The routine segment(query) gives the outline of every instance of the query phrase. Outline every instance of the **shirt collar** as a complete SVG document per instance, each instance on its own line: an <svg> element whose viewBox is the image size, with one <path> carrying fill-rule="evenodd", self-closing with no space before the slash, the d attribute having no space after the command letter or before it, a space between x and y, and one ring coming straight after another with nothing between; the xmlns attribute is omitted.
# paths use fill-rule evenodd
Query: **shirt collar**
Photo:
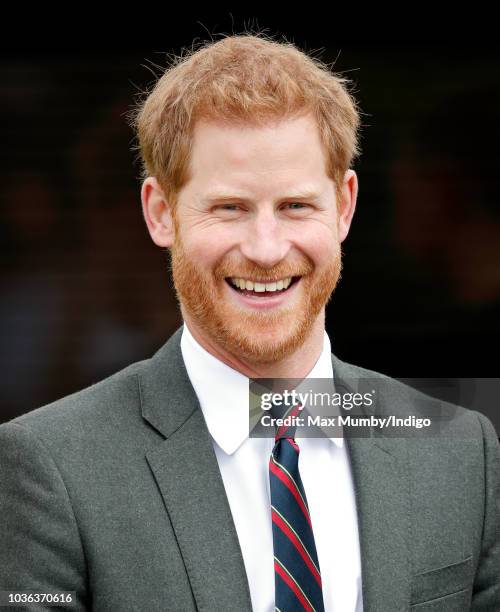
<svg viewBox="0 0 500 612"><path fill-rule="evenodd" d="M248 436L249 422L248 402L249 378L230 367L205 350L195 339L184 322L181 343L181 349L187 372L199 401L210 434L223 451L232 455ZM331 355L331 346L328 334L324 331L322 352L315 365L306 378L333 378L333 371ZM328 438L338 447L343 447L343 437Z"/></svg>

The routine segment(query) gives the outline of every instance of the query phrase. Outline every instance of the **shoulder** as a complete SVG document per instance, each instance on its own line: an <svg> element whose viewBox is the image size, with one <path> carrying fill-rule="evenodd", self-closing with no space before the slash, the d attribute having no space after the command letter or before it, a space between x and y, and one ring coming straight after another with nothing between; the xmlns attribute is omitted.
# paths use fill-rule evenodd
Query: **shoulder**
<svg viewBox="0 0 500 612"><path fill-rule="evenodd" d="M416 386L401 381L376 371L364 368L341 360L336 355L332 354L332 361L335 381L339 381L343 390L375 391L376 396L375 409L378 413L404 418L412 415L421 416L431 415L440 420L442 427L442 432L453 437L497 440L498 435L492 422L486 415L476 410L472 410L461 405L460 396L455 403L438 399L434 394L428 391L424 392L416 388L418 381L415 381Z"/></svg>
<svg viewBox="0 0 500 612"><path fill-rule="evenodd" d="M157 432L147 425L142 414L144 395L164 386L167 378L177 379L182 358L180 348L182 326L148 359L135 362L102 380L83 389L20 416L0 426L0 443L10 441L40 443L50 452L61 457L75 455L86 457L92 451L97 455L110 454L113 450L119 452L126 448L141 447L157 436Z"/></svg>
<svg viewBox="0 0 500 612"><path fill-rule="evenodd" d="M106 453L110 451L110 447L125 446L144 427L141 415L141 406L138 376L149 360L144 360L132 364L104 379L83 389L38 408L0 425L0 446L17 450L24 453L35 453L37 448L55 459L59 458L63 462L70 457L83 457L94 450Z"/></svg>
<svg viewBox="0 0 500 612"><path fill-rule="evenodd" d="M12 419L9 423L36 429L53 426L57 420L60 427L64 423L70 424L90 419L99 420L109 415L118 405L122 405L137 397L137 384L136 380L137 374L148 360L143 360L132 364L113 374L85 388Z"/></svg>

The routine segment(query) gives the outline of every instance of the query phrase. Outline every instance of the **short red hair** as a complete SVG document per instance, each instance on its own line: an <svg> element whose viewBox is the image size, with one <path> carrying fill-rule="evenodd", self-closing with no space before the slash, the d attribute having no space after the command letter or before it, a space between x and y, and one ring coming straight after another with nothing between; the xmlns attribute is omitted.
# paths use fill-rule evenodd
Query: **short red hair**
<svg viewBox="0 0 500 612"><path fill-rule="evenodd" d="M136 133L142 165L142 177L155 176L162 187L169 202L175 206L177 194L189 179L189 163L194 123L199 119L226 121L257 125L272 121L310 113L315 117L326 156L327 173L339 190L345 173L359 153L358 136L360 121L356 102L347 89L349 80L333 73L325 63L308 55L289 42L277 42L262 34L244 34L226 36L215 42L205 42L201 47L173 60L171 64L130 114L131 124Z"/></svg>

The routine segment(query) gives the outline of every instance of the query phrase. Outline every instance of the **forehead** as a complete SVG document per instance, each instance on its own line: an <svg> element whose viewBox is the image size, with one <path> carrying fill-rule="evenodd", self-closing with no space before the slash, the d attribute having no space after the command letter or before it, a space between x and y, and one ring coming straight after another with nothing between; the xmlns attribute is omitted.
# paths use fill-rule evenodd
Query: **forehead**
<svg viewBox="0 0 500 612"><path fill-rule="evenodd" d="M193 142L190 163L191 179L199 185L226 185L237 184L241 188L249 187L254 188L272 179L273 184L292 186L296 183L316 183L319 189L322 182L329 181L326 171L326 159L315 120L311 115L277 120L262 126L256 126L245 124L203 120L196 123L193 133Z"/></svg>

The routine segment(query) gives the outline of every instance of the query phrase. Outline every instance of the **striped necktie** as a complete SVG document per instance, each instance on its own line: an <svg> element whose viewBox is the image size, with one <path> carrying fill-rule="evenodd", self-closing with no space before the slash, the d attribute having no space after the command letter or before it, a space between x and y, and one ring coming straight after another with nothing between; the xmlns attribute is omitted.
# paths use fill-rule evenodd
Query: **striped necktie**
<svg viewBox="0 0 500 612"><path fill-rule="evenodd" d="M299 448L294 439L295 427L280 427L276 433L275 444L269 462L269 470L271 501L275 581L275 610L281 612L309 611L324 612L321 577L309 510L305 493L298 469ZM297 414L298 406L290 414Z"/></svg>

